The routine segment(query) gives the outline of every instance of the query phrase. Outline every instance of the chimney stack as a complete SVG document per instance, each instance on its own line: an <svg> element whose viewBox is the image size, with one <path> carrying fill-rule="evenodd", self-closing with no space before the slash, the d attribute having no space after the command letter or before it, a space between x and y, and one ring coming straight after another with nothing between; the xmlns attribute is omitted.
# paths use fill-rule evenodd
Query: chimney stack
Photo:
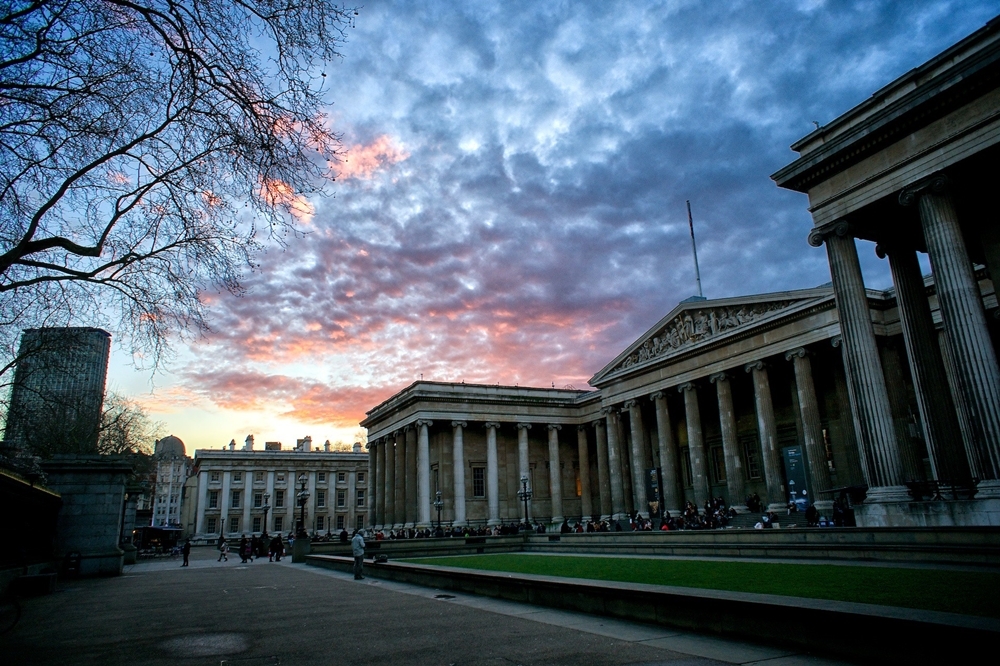
<svg viewBox="0 0 1000 666"><path fill-rule="evenodd" d="M244 449L246 451L254 451L254 437L251 433L246 437Z"/></svg>

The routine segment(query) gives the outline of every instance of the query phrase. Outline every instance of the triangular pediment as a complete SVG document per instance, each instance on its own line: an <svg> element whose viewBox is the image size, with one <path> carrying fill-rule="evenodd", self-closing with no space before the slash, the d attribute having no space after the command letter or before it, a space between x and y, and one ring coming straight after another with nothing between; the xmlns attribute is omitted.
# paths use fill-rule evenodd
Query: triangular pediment
<svg viewBox="0 0 1000 666"><path fill-rule="evenodd" d="M590 384L594 386L606 378L640 367L653 364L716 340L743 332L811 306L818 301L832 299L832 287L823 286L812 289L780 292L713 300L689 300L682 302L591 379Z"/></svg>

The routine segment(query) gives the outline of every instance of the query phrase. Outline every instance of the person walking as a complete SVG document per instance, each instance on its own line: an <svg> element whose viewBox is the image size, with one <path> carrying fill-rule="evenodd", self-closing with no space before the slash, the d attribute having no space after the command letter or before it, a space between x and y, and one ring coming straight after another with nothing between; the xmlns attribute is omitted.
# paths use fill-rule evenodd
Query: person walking
<svg viewBox="0 0 1000 666"><path fill-rule="evenodd" d="M357 530L352 540L352 552L354 559L354 579L359 580L364 579L363 572L363 562L365 551L364 530Z"/></svg>
<svg viewBox="0 0 1000 666"><path fill-rule="evenodd" d="M189 566L189 559L191 548L190 538L187 538L182 548L183 562L182 567L186 567Z"/></svg>
<svg viewBox="0 0 1000 666"><path fill-rule="evenodd" d="M220 539L220 543L219 547L220 555L218 561L220 562L224 560L228 562L228 556L229 548L228 544L225 539Z"/></svg>

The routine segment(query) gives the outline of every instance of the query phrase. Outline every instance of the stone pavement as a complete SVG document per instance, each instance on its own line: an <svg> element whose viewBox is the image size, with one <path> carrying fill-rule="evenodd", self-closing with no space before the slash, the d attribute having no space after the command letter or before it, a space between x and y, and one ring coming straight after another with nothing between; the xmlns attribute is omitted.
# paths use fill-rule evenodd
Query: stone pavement
<svg viewBox="0 0 1000 666"><path fill-rule="evenodd" d="M138 563L119 578L85 579L62 583L56 594L24 600L21 623L0 639L3 663L40 665L105 664L111 665L214 664L245 666L316 664L488 665L523 664L721 666L725 664L753 664L773 666L832 666L837 663L779 649L657 627L371 579L355 581L347 574L286 562L241 564L237 556L218 564L216 551L201 547L193 552L190 568L181 568L179 558Z"/></svg>

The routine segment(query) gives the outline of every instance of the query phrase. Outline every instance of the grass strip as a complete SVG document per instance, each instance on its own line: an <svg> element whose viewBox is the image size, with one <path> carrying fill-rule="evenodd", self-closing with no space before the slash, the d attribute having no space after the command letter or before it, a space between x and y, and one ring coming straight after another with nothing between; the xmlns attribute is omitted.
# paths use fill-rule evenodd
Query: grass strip
<svg viewBox="0 0 1000 666"><path fill-rule="evenodd" d="M836 565L594 557L518 554L486 555L409 559L402 561L472 569L598 580L629 582L779 595L865 603L949 612L989 617L1000 617L1000 574L945 570Z"/></svg>

